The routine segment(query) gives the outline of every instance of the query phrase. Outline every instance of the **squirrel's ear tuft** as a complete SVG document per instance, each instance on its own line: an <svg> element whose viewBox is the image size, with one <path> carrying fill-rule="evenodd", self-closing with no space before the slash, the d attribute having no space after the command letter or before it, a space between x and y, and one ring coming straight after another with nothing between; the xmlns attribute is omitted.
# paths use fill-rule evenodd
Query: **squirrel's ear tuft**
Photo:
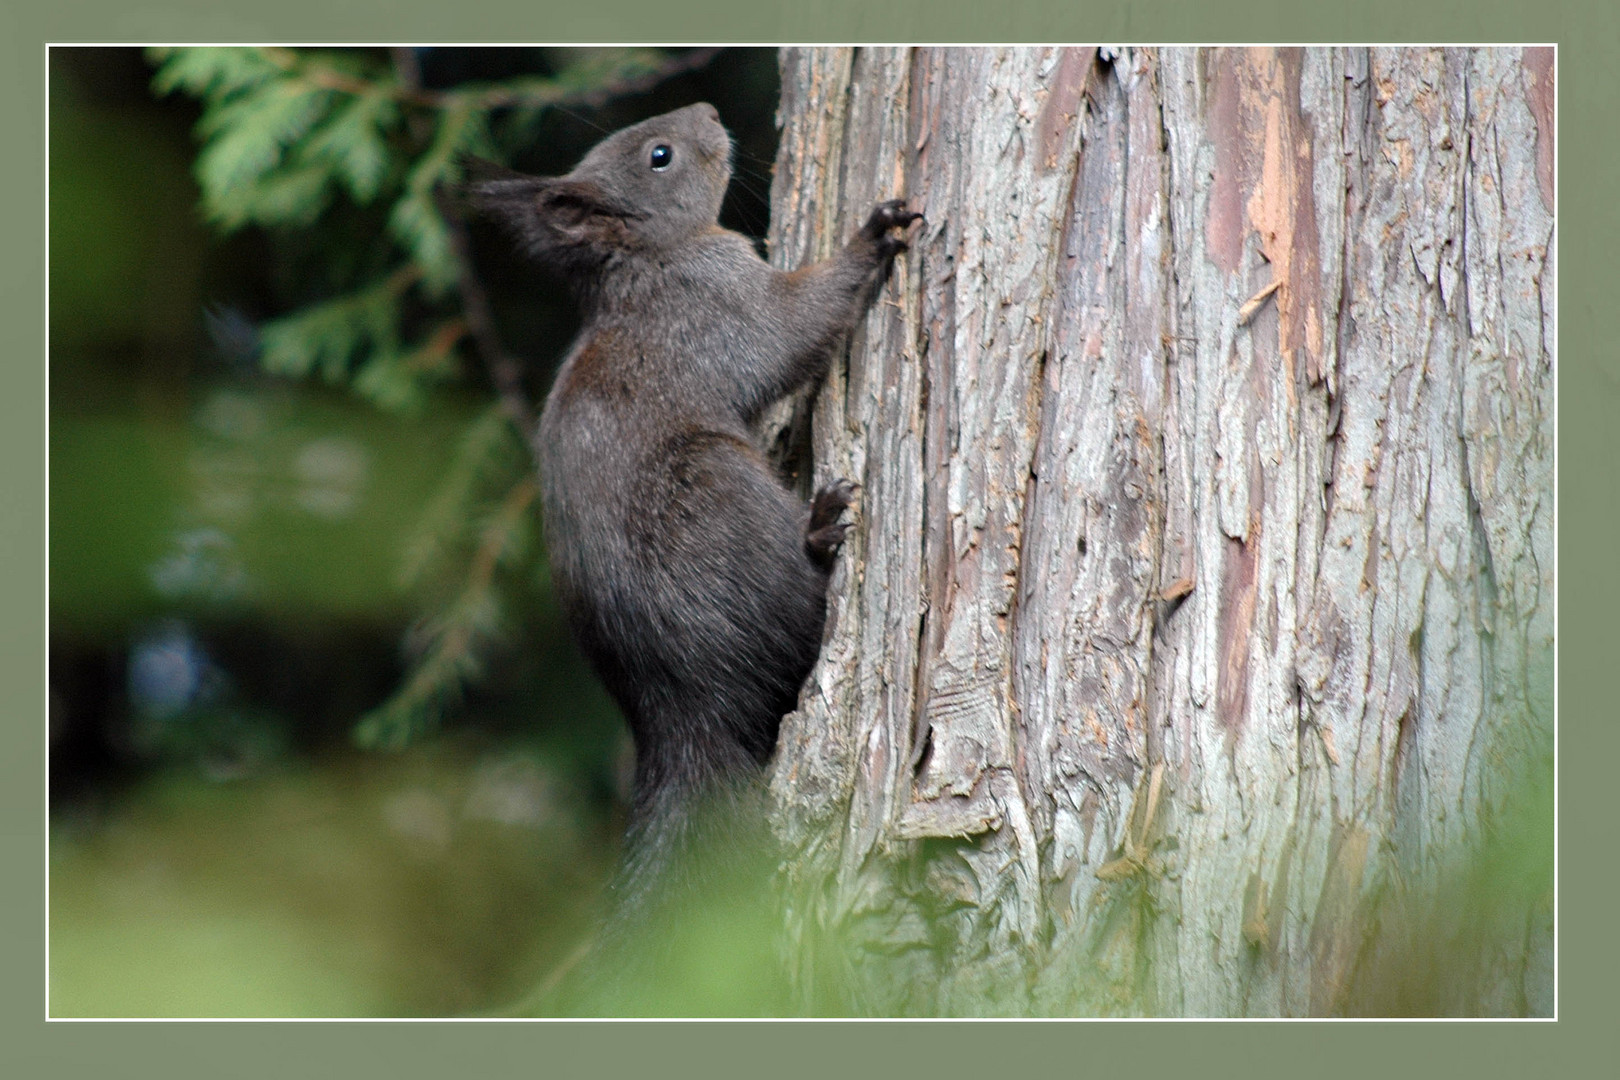
<svg viewBox="0 0 1620 1080"><path fill-rule="evenodd" d="M520 216L532 214L536 195L542 186L550 182L547 178L527 176L486 160L468 155L461 155L456 163L465 179L452 192L456 205L463 210L510 222Z"/></svg>
<svg viewBox="0 0 1620 1080"><path fill-rule="evenodd" d="M508 179L514 180L534 178L482 157L463 152L455 155L455 163L456 169L468 185L486 181Z"/></svg>

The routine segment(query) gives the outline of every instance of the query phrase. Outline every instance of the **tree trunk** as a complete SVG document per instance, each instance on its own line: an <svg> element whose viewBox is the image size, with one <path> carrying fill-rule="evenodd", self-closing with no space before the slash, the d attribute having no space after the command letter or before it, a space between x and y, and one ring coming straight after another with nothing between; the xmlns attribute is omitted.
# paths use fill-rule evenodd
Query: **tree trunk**
<svg viewBox="0 0 1620 1080"><path fill-rule="evenodd" d="M782 139L773 194L772 258L788 267L833 250L878 200L902 195L928 216L861 332L813 402L814 472L860 483L859 515L832 586L824 657L782 732L772 780L787 857L789 960L806 1008L886 1014L1319 1015L1398 1012L1545 1014L1552 1012L1551 819L1515 811L1549 804L1553 623L1553 75L1550 49L1040 49L790 50L782 54ZM1527 860L1489 846L1504 834L1529 839ZM1475 896L1482 875L1513 888Z"/></svg>

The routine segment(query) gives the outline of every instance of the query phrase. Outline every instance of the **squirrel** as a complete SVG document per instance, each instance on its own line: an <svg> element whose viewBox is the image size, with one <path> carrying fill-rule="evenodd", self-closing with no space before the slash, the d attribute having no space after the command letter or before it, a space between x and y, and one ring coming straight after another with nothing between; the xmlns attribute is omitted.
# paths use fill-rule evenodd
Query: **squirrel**
<svg viewBox="0 0 1620 1080"><path fill-rule="evenodd" d="M524 252L561 274L578 297L583 325L559 369L536 431L544 526L555 592L582 651L624 714L636 749L632 804L608 936L689 890L701 842L724 847L763 828L762 772L822 645L828 580L849 526L842 518L857 488L841 478L818 489L808 505L785 488L760 447L755 425L766 407L826 374L833 346L857 325L886 279L907 228L922 217L899 199L878 203L847 246L827 260L787 272L769 266L749 239L716 221L732 172L732 143L713 106L702 102L636 123L605 138L563 177L535 177L472 161L464 191L476 211L503 224Z"/></svg>

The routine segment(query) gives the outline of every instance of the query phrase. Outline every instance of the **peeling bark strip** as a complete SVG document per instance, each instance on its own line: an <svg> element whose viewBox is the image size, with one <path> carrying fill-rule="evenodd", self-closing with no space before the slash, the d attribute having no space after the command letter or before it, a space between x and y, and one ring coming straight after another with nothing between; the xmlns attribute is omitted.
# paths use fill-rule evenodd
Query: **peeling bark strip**
<svg viewBox="0 0 1620 1080"><path fill-rule="evenodd" d="M836 247L877 200L905 196L928 220L813 406L815 481L842 475L862 484L859 514L834 582L824 657L782 732L773 779L787 859L788 948L808 1008L888 1014L1306 1015L1425 1006L1383 984L1393 941L1427 937L1421 899L1515 799L1508 764L1535 757L1550 726L1552 623L1553 63L1547 50L995 49L785 50L781 145L773 195L772 258L786 266ZM1491 923L1517 936L1475 941L1449 960L1447 1011L1547 1013L1551 923L1539 892Z"/></svg>
<svg viewBox="0 0 1620 1080"><path fill-rule="evenodd" d="M1302 110L1301 82L1304 50L1249 49L1217 57L1213 69L1210 137L1215 147L1216 163L1207 228L1211 256L1229 275L1242 268L1244 239L1252 232L1259 240L1259 253L1270 269L1271 285L1278 288L1279 323L1277 353L1289 362L1302 349L1311 383L1320 381L1323 340L1321 257L1314 202L1314 159L1316 140L1310 115Z"/></svg>

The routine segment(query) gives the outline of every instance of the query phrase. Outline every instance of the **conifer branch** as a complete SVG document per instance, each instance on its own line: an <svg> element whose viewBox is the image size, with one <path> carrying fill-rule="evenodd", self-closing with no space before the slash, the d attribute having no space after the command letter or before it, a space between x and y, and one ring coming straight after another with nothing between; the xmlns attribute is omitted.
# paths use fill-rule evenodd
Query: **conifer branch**
<svg viewBox="0 0 1620 1080"><path fill-rule="evenodd" d="M410 49L394 49L395 82L378 83L342 71L284 47L265 47L262 52L266 59L291 76L319 88L357 95L382 93L402 103L440 110L466 105L480 111L514 107L597 106L618 97L647 91L669 78L703 68L720 52L717 47L695 49L666 58L662 63L652 63L647 50L630 51L607 78L582 87L560 79L531 80L522 85L472 85L441 91L422 88L413 54L402 69L399 53L411 53Z"/></svg>

